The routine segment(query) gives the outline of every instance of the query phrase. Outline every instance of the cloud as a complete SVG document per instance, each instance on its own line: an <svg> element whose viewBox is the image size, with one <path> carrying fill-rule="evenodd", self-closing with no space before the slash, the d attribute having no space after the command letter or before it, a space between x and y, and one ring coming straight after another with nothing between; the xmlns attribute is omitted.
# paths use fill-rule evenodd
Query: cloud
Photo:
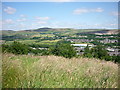
<svg viewBox="0 0 120 90"><path fill-rule="evenodd" d="M96 8L98 9L91 9L91 12L101 12L105 11L101 8Z"/></svg>
<svg viewBox="0 0 120 90"><path fill-rule="evenodd" d="M11 7L8 7L4 9L5 12L9 14L14 14L16 11L16 9Z"/></svg>
<svg viewBox="0 0 120 90"><path fill-rule="evenodd" d="M49 17L36 17L37 20L49 20L51 18Z"/></svg>
<svg viewBox="0 0 120 90"><path fill-rule="evenodd" d="M21 22L27 21L27 19L25 18L20 19L16 20L16 21Z"/></svg>
<svg viewBox="0 0 120 90"><path fill-rule="evenodd" d="M21 15L19 16L23 18L28 16L21 14Z"/></svg>
<svg viewBox="0 0 120 90"><path fill-rule="evenodd" d="M19 26L21 28L26 28L26 24L22 23L20 23Z"/></svg>
<svg viewBox="0 0 120 90"><path fill-rule="evenodd" d="M36 20L35 23L40 24L47 24L47 23L50 18L51 17L35 17Z"/></svg>
<svg viewBox="0 0 120 90"><path fill-rule="evenodd" d="M89 11L86 9L76 9L75 11L74 9L74 14L78 14L87 13Z"/></svg>
<svg viewBox="0 0 120 90"><path fill-rule="evenodd" d="M73 14L80 14L93 12L101 12L105 11L101 8L92 9L80 8L81 9L77 9L73 11Z"/></svg>
<svg viewBox="0 0 120 90"><path fill-rule="evenodd" d="M13 24L15 22L11 19L5 19L7 20L3 20L3 24Z"/></svg>
<svg viewBox="0 0 120 90"><path fill-rule="evenodd" d="M48 22L44 21L39 21L36 23L41 24L46 24Z"/></svg>

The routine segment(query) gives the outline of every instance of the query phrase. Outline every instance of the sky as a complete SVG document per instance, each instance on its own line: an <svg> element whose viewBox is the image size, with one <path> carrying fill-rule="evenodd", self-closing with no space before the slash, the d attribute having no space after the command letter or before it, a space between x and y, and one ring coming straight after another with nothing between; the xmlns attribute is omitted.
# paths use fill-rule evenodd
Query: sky
<svg viewBox="0 0 120 90"><path fill-rule="evenodd" d="M5 30L24 30L41 28L45 27L54 28L66 28L85 29L101 29L105 28L106 29L117 29L118 27L118 3L116 2L2 2L2 20L0 20L0 23L2 23L2 28L0 28L0 29Z"/></svg>

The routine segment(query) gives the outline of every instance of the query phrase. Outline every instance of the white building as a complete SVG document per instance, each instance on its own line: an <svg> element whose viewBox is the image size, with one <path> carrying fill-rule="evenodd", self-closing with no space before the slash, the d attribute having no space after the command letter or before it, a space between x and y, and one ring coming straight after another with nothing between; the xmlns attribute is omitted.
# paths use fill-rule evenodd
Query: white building
<svg viewBox="0 0 120 90"><path fill-rule="evenodd" d="M90 44L70 44L76 47L86 47L88 45L89 47L93 47L95 45Z"/></svg>

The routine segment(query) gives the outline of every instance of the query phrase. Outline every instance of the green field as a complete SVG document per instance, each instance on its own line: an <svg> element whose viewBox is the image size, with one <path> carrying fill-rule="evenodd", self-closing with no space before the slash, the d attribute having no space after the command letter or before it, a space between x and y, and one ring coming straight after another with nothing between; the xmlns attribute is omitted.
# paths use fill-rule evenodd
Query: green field
<svg viewBox="0 0 120 90"><path fill-rule="evenodd" d="M83 57L68 59L62 57L54 56L43 56L23 55L19 55L7 54L3 54L2 56L3 58L2 59L3 63L2 66L3 72L2 70L3 77L2 82L3 88L117 88L118 72L118 65L112 62L108 61L103 61L97 59L81 58Z"/></svg>
<svg viewBox="0 0 120 90"><path fill-rule="evenodd" d="M45 40L41 41L35 40L16 40L19 42L23 44L31 45L32 44L45 45L54 45L59 41L62 39L58 39L56 40ZM15 41L7 41L6 44L11 44Z"/></svg>

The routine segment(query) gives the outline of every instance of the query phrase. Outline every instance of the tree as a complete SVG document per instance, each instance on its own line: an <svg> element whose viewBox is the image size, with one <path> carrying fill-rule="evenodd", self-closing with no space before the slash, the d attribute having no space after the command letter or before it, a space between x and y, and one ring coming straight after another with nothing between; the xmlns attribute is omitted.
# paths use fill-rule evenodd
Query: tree
<svg viewBox="0 0 120 90"><path fill-rule="evenodd" d="M109 53L108 55L107 51L104 46L100 45L97 45L97 46L91 49L91 54L92 52L93 57L103 59L108 60L109 56Z"/></svg>
<svg viewBox="0 0 120 90"><path fill-rule="evenodd" d="M76 56L76 52L73 47L74 46L72 46L68 43L63 43L59 42L55 45L56 46L50 49L51 53L58 56L62 56L67 58L71 58L75 56Z"/></svg>
<svg viewBox="0 0 120 90"><path fill-rule="evenodd" d="M2 48L2 52L4 53L12 51L8 49L11 49L8 47L10 46L6 44L2 44L1 46Z"/></svg>
<svg viewBox="0 0 120 90"><path fill-rule="evenodd" d="M28 54L29 50L28 46L19 42L15 41L9 46L9 50L12 50L10 52L14 53L15 54Z"/></svg>
<svg viewBox="0 0 120 90"><path fill-rule="evenodd" d="M112 60L115 62L116 62L120 63L120 56L118 55L116 56L112 56Z"/></svg>
<svg viewBox="0 0 120 90"><path fill-rule="evenodd" d="M86 57L90 57L88 58L92 57L91 51L88 45L87 45L85 49L84 50L84 54L82 54Z"/></svg>

